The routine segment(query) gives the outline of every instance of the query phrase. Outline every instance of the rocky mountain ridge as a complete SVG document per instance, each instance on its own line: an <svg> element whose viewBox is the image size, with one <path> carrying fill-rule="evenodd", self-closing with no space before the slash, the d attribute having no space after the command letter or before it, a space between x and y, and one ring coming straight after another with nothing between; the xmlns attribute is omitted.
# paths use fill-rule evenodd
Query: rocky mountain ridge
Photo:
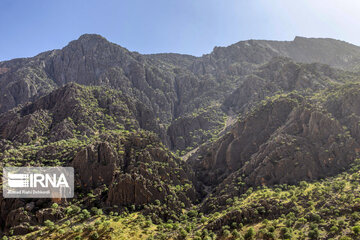
<svg viewBox="0 0 360 240"><path fill-rule="evenodd" d="M223 103L226 96L225 105L235 105L232 99L236 99L230 94L239 95L232 89L240 88L245 89L246 75L253 74L263 64L278 56L286 56L298 61L328 63L338 68L340 60L328 61L329 57L325 54L334 48L349 56L355 64L357 57L355 46L339 41L323 39L307 39L298 37L292 42L257 41L255 40L243 41L225 48L215 48L212 53L199 58L186 55L174 54L166 54L144 55L129 51L115 44L109 42L101 36L87 34L72 42L62 49L46 52L32 58L24 59L17 59L0 63L0 68L5 69L0 76L0 113L31 100L32 101L69 82L87 85L104 86L122 91L124 95L144 103L164 127L172 124L179 125L174 120L180 116L188 114ZM169 136L162 140L173 148L183 150L196 144L193 140L174 140L175 136ZM211 131L222 127L217 124L202 123L195 130ZM300 49L307 59L296 58ZM191 134L185 131L182 137L189 139ZM235 110L238 114L240 110L235 106ZM279 90L271 87L270 91ZM313 56L324 56L320 59ZM319 52L314 52L315 47Z"/></svg>
<svg viewBox="0 0 360 240"><path fill-rule="evenodd" d="M65 208L75 205L84 209L101 208L107 213L114 212L125 215L135 213L147 216L154 224L182 221L180 216L185 210L193 220L196 208L202 215L225 211L231 201L246 196L251 189L288 184L295 185L302 181L314 181L339 174L351 168L356 161L360 150L360 108L358 104L360 93L358 66L360 48L344 42L330 39L310 39L298 37L289 42L255 40L243 41L227 47L215 47L212 53L199 57L177 54L163 54L141 55L109 42L101 36L86 34L60 50L49 51L27 59L16 59L0 63L0 166L74 166L76 174L76 197L69 203L59 203ZM51 210L54 200L12 200L0 198L0 230L7 234L22 235L32 231L47 220L56 221L63 219L66 214L64 209ZM229 222L226 216L233 216L237 222L253 223L259 220L257 213L247 207L243 213L237 212L222 216L217 221ZM277 211L263 215L274 218L290 212L273 207L265 199L255 207L265 206L266 211ZM208 222L207 230L220 231L219 222ZM285 203L287 209L296 205ZM186 162L180 158L186 154Z"/></svg>

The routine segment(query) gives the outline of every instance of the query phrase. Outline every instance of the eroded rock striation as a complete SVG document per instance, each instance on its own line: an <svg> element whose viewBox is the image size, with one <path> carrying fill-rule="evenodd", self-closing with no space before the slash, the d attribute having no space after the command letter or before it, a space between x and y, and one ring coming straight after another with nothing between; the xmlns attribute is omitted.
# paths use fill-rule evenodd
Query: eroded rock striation
<svg viewBox="0 0 360 240"><path fill-rule="evenodd" d="M177 54L159 54L143 55L109 42L99 35L86 34L59 50L48 51L31 58L0 62L0 166L73 166L76 174L75 182L76 188L73 204L80 204L83 209L103 208L108 213L113 211L126 214L130 211L139 211L157 223L179 221L184 210L197 217L193 209L197 208L205 214L226 208L230 202L254 188L282 184L297 184L302 180L311 181L335 175L349 168L358 156L360 149L360 96L359 73L360 48L344 42L330 39L311 39L299 37L287 42L252 40L239 42L227 47L215 47L211 53L199 57ZM2 232L23 235L34 230L47 220L56 221L64 218L71 203L60 200L60 207L53 206L54 199L3 199L0 195L0 228ZM257 206L244 206L243 211L233 210L206 224L209 230L219 231L235 219L237 223L248 224L259 222L262 217L275 218L289 213L294 204L263 199ZM262 208L264 212L256 212L253 207Z"/></svg>

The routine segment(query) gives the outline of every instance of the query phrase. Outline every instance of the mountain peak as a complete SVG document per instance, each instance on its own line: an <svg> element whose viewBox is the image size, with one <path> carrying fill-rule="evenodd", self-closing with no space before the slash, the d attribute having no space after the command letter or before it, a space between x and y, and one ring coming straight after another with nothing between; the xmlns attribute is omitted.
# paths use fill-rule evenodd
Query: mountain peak
<svg viewBox="0 0 360 240"><path fill-rule="evenodd" d="M300 36L295 36L294 40L292 41L295 42L303 40L306 40L308 38Z"/></svg>
<svg viewBox="0 0 360 240"><path fill-rule="evenodd" d="M103 40L107 41L107 39L102 36L98 34L85 34L81 35L78 39L80 41L98 40L102 40L103 42Z"/></svg>
<svg viewBox="0 0 360 240"><path fill-rule="evenodd" d="M5 166L69 166L74 168L74 199L67 201L56 198L45 200L24 200L4 199L0 193L0 239L6 234L16 238L87 238L102 239L121 238L132 234L134 226L143 229L134 238L166 238L182 239L195 236L231 239L244 235L254 225L259 231L253 239L291 239L283 233L288 230L295 237L319 225L322 229L320 239L335 237L333 231L326 235L325 231L339 224L338 218L345 219L343 226L353 226L360 218L355 214L360 206L356 201L360 196L358 185L360 141L360 94L359 73L332 68L360 69L360 48L341 41L329 39L297 37L292 41L248 40L226 47L215 48L213 53L199 57L176 54L144 55L129 51L96 34L84 34L62 49L44 53L32 58L0 63L0 169ZM131 232L116 232L110 229L121 229L125 221L131 225ZM334 188L334 175L340 173L341 178ZM352 237L351 230L344 227L342 232ZM82 230L85 223L93 228Z"/></svg>
<svg viewBox="0 0 360 240"><path fill-rule="evenodd" d="M96 34L83 34L76 40L71 41L69 44L70 45L76 45L91 46L99 44L111 44L108 40L100 35Z"/></svg>

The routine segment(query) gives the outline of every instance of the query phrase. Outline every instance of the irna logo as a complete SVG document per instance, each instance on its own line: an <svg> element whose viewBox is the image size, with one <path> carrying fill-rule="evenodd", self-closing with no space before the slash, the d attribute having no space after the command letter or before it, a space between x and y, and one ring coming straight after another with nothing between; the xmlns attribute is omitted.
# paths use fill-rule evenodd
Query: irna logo
<svg viewBox="0 0 360 240"><path fill-rule="evenodd" d="M56 174L49 175L51 174L16 174L8 173L7 178L8 176L8 183L9 187L18 188L28 188L26 187L34 188L41 187L45 188L49 187L49 185L52 187L57 187L57 188L62 186L67 187L69 187L69 185L64 174L62 173L58 178Z"/></svg>
<svg viewBox="0 0 360 240"><path fill-rule="evenodd" d="M5 167L3 170L3 196L6 198L69 198L73 197L74 181L74 171L72 167Z"/></svg>

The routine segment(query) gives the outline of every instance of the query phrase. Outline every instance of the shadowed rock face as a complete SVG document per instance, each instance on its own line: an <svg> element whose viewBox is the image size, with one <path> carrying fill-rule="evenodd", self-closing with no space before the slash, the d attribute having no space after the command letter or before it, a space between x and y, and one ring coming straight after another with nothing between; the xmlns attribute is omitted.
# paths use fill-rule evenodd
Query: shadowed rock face
<svg viewBox="0 0 360 240"><path fill-rule="evenodd" d="M239 169L248 161L252 154L256 153L261 145L283 124L284 124L288 116L296 104L295 100L279 99L276 102L262 106L255 112L250 114L242 120L235 124L229 133L210 146L206 145L199 149L198 153L192 157L192 162L197 169L204 169L199 171L200 177L205 183L209 184L220 183L226 175Z"/></svg>
<svg viewBox="0 0 360 240"><path fill-rule="evenodd" d="M351 84L343 86L331 88L320 95L310 98L297 95L281 95L277 98L271 98L247 114L234 125L231 132L221 138L213 144L204 145L191 157L190 161L194 168L197 175L204 183L215 187L214 193L217 198L204 202L203 209L208 212L210 205L217 204L224 205L227 198L239 195L249 187L265 185L270 186L278 184L295 184L302 180L313 180L322 178L342 172L359 156L360 147L358 134L359 112L357 104L360 88L359 84ZM239 182L244 183L239 188Z"/></svg>
<svg viewBox="0 0 360 240"><path fill-rule="evenodd" d="M237 112L244 112L248 110L256 103L262 100L266 97L272 95L276 92L283 92L310 90L312 91L326 88L335 82L342 82L342 72L325 65L317 64L300 64L292 62L285 58L273 58L270 62L260 67L252 74L245 77L243 82L237 89L227 96L223 104L224 108Z"/></svg>
<svg viewBox="0 0 360 240"><path fill-rule="evenodd" d="M157 200L168 207L170 211L180 213L183 207L189 207L199 199L198 186L194 173L188 164L182 161L165 148L156 135L150 132L138 130L138 131L117 133L113 132L104 133L98 138L102 141L96 141L70 152L70 157L66 157L62 165L75 167L75 184L77 188L75 198L83 199L85 206L90 207L95 206L84 197L79 197L79 194L94 192L98 207L111 207L116 205L122 208L132 205L142 207L147 204L154 204ZM17 234L24 234L30 231L27 226L22 226L21 224L39 225L48 219L55 221L64 217L62 210L57 215L52 209L48 209L51 205L48 199L37 200L3 199L1 194L0 201L1 212L0 223L3 231L8 232L11 228ZM41 150L32 150L33 154L44 163L51 159L49 147L45 147ZM36 205L24 215L23 208L28 204ZM68 155L67 151L63 153L56 149L54 155L61 156ZM182 191L175 191L176 186L181 186ZM163 214L163 218L169 218L169 215ZM44 150L46 155L41 155ZM60 143L55 141L55 145ZM54 164L50 162L48 165Z"/></svg>
<svg viewBox="0 0 360 240"><path fill-rule="evenodd" d="M310 39L297 37L291 42L252 40L239 42L228 47L215 47L212 53L198 57L176 54L163 54L141 55L111 43L99 35L84 35L60 50L49 51L27 59L17 59L0 63L0 166L7 164L22 165L73 166L76 172L77 200L81 200L88 209L94 206L110 208L115 205L122 207L136 206L143 209L144 214L157 214L164 220L173 219L173 214L181 215L183 209L200 202L201 210L206 212L215 210L210 206L224 205L229 197L239 196L250 187L287 183L292 184L304 180L313 180L336 174L349 167L360 151L360 86L353 82L358 81L357 69L360 56L360 48L344 42L328 39ZM15 235L30 232L28 225L38 225L49 219L53 221L63 218L63 208L52 212L50 201L3 199L0 194L0 226L3 231L14 230ZM224 224L229 224L232 218L248 218L249 223L259 220L251 217L254 211L250 208L243 212L231 212L209 225L209 229L218 229ZM188 153L184 162L170 150ZM157 204L161 203L155 213L144 207L148 204ZM271 203L264 201L265 209L272 209ZM287 214L286 210L268 215ZM212 190L212 196L206 195L207 190Z"/></svg>
<svg viewBox="0 0 360 240"><path fill-rule="evenodd" d="M76 170L78 182L82 188L93 189L101 186L105 184L109 189L105 202L110 205L126 206L134 204L138 206L145 204L152 203L156 200L164 201L168 195L172 195L184 201L187 206L197 199L197 194L195 189L196 183L194 176L188 165L173 157L171 153L167 151L159 145L159 139L153 136L131 134L127 137L122 139L116 143L116 138L111 137L107 142L100 142L88 146L77 154L71 164ZM184 185L189 184L190 188L184 193L174 194L170 189L171 186L180 185ZM119 154L115 149L123 149ZM152 147L148 147L151 143Z"/></svg>
<svg viewBox="0 0 360 240"><path fill-rule="evenodd" d="M319 64L301 65L293 63L288 59L271 59L282 56L289 57L297 61L309 63L314 62L325 63L338 67L356 65L359 54L358 47L344 42L328 39L310 39L297 37L293 42L284 42L252 40L239 42L228 47L215 47L212 53L199 57L176 54L164 54L142 55L128 50L110 42L98 35L85 34L62 49L42 53L32 58L12 60L0 63L0 113L29 101L33 101L59 87L72 82L84 85L91 85L107 87L121 91L122 95L142 105L138 113L138 120L142 128L156 131L170 148L182 150L202 143L211 135L200 133L222 129L217 118L220 114L212 114L213 122L196 117L192 119L191 114L202 109L211 109L215 106L222 105L226 115L229 110L238 113L248 110L254 103L278 91L324 88L329 84L323 81L331 79L338 82L343 72ZM157 119L159 125L146 126L148 117ZM202 136L193 138L194 132ZM269 65L261 66L270 61ZM184 127L189 124L193 127Z"/></svg>
<svg viewBox="0 0 360 240"><path fill-rule="evenodd" d="M125 93L134 96L134 94L151 105L154 111L160 113L162 110L162 119L169 120L174 110L175 103L179 101L185 103L189 101L186 92L191 93L193 89L182 89L184 78L176 80L177 76L189 75L185 79L194 78L191 87L202 93L197 85L202 83L206 85L211 84L211 77L215 78L217 81L227 79L232 82L231 76L243 76L252 72L259 65L279 56L288 57L299 62L311 63L315 62L327 64L336 67L355 67L360 57L360 49L356 46L344 42L331 39L312 39L297 37L293 41L285 42L255 40L243 41L227 47L216 47L212 53L199 58L187 55L173 54L165 54L143 55L129 51L115 44L110 43L104 38L98 35L85 34L62 49L46 52L29 59L17 59L0 63L0 90L0 113L13 107L49 92L59 86L72 82L87 85L104 85L121 90ZM201 76L206 76L207 79L203 81ZM180 91L184 94L179 96Z"/></svg>
<svg viewBox="0 0 360 240"><path fill-rule="evenodd" d="M111 184L116 170L120 165L120 160L117 155L108 142L104 142L102 143L98 143L88 146L77 154L74 159L72 165L77 171L81 184L82 188L92 189L100 186L104 184L109 185Z"/></svg>
<svg viewBox="0 0 360 240"><path fill-rule="evenodd" d="M41 136L48 137L50 141L57 141L74 137L74 131L90 136L97 133L100 121L108 129L116 129L121 125L128 129L132 127L138 128L139 127L157 132L161 135L161 130L157 124L153 114L148 113L149 110L140 102L135 99L130 99L123 95L121 91L111 90L99 87L97 88L85 87L75 84L69 84L37 100L20 108L16 108L1 115L0 120L0 134L3 139L27 143Z"/></svg>
<svg viewBox="0 0 360 240"><path fill-rule="evenodd" d="M173 77L167 73L162 74L161 68L157 68L150 63L142 56L136 53L132 53L117 45L110 43L100 36L96 35L84 35L77 40L72 42L67 46L61 50L57 50L41 54L33 58L21 60L21 63L14 65L12 61L1 63L1 66L9 66L10 70L0 76L1 80L1 89L0 110L3 112L17 105L33 99L45 94L58 87L71 82L74 82L85 85L100 85L109 87L120 90L131 97L137 96L139 100L153 108L152 111L160 114L162 120L168 120L171 116L172 108L171 104L175 97L172 92L167 90L173 88Z"/></svg>
<svg viewBox="0 0 360 240"><path fill-rule="evenodd" d="M248 176L246 180L249 184L259 185L263 184L270 185L286 183L295 183L301 180L309 180L316 179L335 174L347 167L356 158L359 145L352 137L347 136L343 128L340 123L323 113L318 111L313 111L306 109L294 110L289 118L283 129L279 130L261 147L257 153L252 156L249 162L243 169L244 173Z"/></svg>

